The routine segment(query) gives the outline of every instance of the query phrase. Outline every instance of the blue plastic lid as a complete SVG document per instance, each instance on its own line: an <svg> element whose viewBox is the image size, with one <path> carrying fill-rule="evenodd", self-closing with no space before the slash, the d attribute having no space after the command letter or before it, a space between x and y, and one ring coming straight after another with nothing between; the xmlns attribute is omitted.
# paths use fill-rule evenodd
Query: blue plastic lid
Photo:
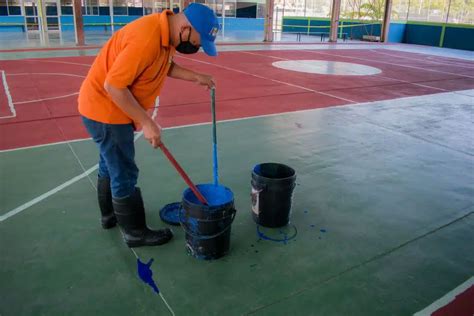
<svg viewBox="0 0 474 316"><path fill-rule="evenodd" d="M171 203L164 206L159 212L161 220L166 223L172 225L179 226L180 224L179 217L179 213L182 207L181 203L179 202L174 202L176 203Z"/></svg>

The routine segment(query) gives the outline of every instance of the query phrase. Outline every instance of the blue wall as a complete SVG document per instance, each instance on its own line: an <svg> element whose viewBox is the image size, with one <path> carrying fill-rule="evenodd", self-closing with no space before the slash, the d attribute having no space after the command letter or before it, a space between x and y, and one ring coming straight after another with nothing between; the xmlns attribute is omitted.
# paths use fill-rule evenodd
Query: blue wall
<svg viewBox="0 0 474 316"><path fill-rule="evenodd" d="M391 42L433 46L439 47L442 42L442 47L469 50L474 50L474 25L463 25L407 21L409 22L391 22L388 41ZM324 18L317 18L285 17L283 21L283 32L289 33L294 32L304 33L329 32L329 28L308 28L308 23L312 26L329 26L331 20ZM348 37L354 39L361 39L363 35L371 35L380 36L381 32L381 24L364 21L346 21L342 20L341 27L343 33L347 33ZM443 36L443 28L445 28L444 38ZM365 24L360 27L359 24ZM358 25L352 27L349 25Z"/></svg>
<svg viewBox="0 0 474 316"><path fill-rule="evenodd" d="M404 43L415 44L433 46L439 46L441 33L442 31L442 26L429 25L407 24L406 26L405 39Z"/></svg>
<svg viewBox="0 0 474 316"><path fill-rule="evenodd" d="M24 32L24 24L25 20L24 16L1 16L0 19L0 32ZM14 24L22 24L20 25L14 25L16 26L10 25L2 25L3 23Z"/></svg>
<svg viewBox="0 0 474 316"><path fill-rule="evenodd" d="M474 51L474 28L467 28L451 27L447 26L445 31L444 42L443 47L468 50Z"/></svg>
<svg viewBox="0 0 474 316"><path fill-rule="evenodd" d="M400 43L404 43L405 39L406 27L406 23L401 22L403 23L392 22L394 23L390 23L389 36L388 41L391 42Z"/></svg>

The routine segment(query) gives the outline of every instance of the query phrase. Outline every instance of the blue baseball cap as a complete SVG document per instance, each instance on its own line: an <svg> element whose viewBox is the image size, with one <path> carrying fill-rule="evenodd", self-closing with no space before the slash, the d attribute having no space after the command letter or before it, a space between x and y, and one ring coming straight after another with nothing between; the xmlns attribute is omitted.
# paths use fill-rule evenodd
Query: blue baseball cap
<svg viewBox="0 0 474 316"><path fill-rule="evenodd" d="M206 54L210 56L217 56L217 50L215 44L215 40L219 29L219 25L218 20L214 12L208 7L204 5L197 3L192 3L184 10L184 14L192 26L200 35L201 46Z"/></svg>

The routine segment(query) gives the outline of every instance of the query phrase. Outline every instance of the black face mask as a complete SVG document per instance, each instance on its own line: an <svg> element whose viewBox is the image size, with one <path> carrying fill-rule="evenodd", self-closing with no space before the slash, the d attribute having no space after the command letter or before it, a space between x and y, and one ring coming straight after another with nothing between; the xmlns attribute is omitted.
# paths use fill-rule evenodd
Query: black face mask
<svg viewBox="0 0 474 316"><path fill-rule="evenodd" d="M182 35L180 32L180 43L177 45L176 50L181 53L184 54L192 54L197 53L200 47L198 46L193 45L190 41L191 33L191 28L189 34L189 35L187 40L185 41L182 40Z"/></svg>

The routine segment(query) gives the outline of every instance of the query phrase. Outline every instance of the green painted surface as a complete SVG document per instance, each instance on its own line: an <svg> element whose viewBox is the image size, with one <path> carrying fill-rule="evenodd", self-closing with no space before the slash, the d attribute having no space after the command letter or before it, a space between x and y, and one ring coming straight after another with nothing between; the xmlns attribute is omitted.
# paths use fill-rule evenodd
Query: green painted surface
<svg viewBox="0 0 474 316"><path fill-rule="evenodd" d="M474 180L474 145L472 141L472 97L458 93L444 94L325 109L218 124L220 170L221 182L234 190L238 214L232 227L231 251L228 256L213 262L198 261L185 253L183 231L174 227L175 237L171 243L160 247L138 248L137 253L144 260L155 258L153 269L156 282L177 315L239 315L253 313L264 315L407 315L418 311L474 274L473 230ZM7 315L168 315L165 304L135 276L135 257L124 245L117 229L105 231L99 228L95 193L88 179L83 179L23 212L0 223L0 315ZM298 237L286 245L258 240L250 211L250 172L255 164L270 161L286 163L296 169L298 175L291 220L298 229ZM1 179L19 178L2 187L2 214L66 178L80 172L65 144L0 154L3 170L17 168L2 175ZM139 183L143 191L150 227L162 227L157 211L165 204L179 200L185 185L163 155L141 139L137 143L137 162L141 171ZM164 142L194 181L198 183L212 182L211 126L203 126L164 130ZM71 144L86 169L95 164L97 152L90 140Z"/></svg>
<svg viewBox="0 0 474 316"><path fill-rule="evenodd" d="M446 28L446 25L443 25L442 30L440 37L439 47L443 47L444 40Z"/></svg>

